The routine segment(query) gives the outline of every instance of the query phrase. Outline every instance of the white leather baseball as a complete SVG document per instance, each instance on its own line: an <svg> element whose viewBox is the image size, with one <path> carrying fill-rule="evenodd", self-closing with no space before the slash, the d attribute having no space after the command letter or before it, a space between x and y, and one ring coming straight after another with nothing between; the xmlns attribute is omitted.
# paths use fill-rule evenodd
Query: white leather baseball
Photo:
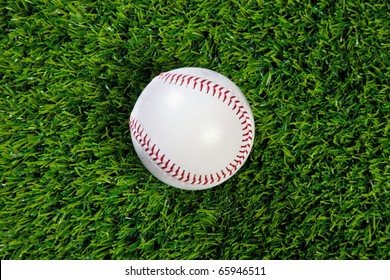
<svg viewBox="0 0 390 280"><path fill-rule="evenodd" d="M147 86L139 97L131 113L129 123L133 145L137 154L146 168L156 177L165 183L174 187L189 190L197 190L210 188L220 184L228 179L236 173L244 163L248 157L252 147L254 138L254 121L250 106L245 97L240 90L231 80L216 72L201 68L179 68L156 76Z"/></svg>

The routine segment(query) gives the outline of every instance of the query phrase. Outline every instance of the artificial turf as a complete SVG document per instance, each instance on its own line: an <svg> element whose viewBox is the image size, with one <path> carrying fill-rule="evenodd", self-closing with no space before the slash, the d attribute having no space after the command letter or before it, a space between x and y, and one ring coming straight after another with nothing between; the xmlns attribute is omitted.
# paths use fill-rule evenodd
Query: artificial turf
<svg viewBox="0 0 390 280"><path fill-rule="evenodd" d="M388 1L257 1L179 0L97 1L0 1L0 259L390 259L390 22ZM167 186L156 179L143 167L132 146L127 120L138 96L153 77L163 71L188 66L209 68L226 75L240 87L251 104L256 126L254 147L248 161L235 176L220 186L204 191L184 191Z"/></svg>

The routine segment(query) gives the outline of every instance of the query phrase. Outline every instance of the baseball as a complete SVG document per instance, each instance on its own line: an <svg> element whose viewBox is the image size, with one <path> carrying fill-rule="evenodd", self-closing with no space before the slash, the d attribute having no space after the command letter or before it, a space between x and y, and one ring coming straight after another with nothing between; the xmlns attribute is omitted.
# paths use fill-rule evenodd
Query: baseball
<svg viewBox="0 0 390 280"><path fill-rule="evenodd" d="M167 184L181 189L192 190L206 189L219 185L234 175L242 167L249 155L254 141L254 119L248 102L238 87L230 80L221 74L208 69L198 68L181 68L163 73L153 78L140 95L131 113L129 123L132 141L136 152L145 167L157 178Z"/></svg>

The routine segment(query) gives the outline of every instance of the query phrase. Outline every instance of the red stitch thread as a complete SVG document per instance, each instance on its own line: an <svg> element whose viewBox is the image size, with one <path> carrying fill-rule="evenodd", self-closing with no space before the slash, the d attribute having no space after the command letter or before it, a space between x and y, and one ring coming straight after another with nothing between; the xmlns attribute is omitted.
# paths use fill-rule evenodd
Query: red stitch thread
<svg viewBox="0 0 390 280"><path fill-rule="evenodd" d="M189 172L187 175L186 180L185 178L184 182L189 182L190 180L191 173Z"/></svg>
<svg viewBox="0 0 390 280"><path fill-rule="evenodd" d="M180 167L178 167L177 170L176 169L174 176L173 174L174 177L178 176L180 169Z"/></svg>
<svg viewBox="0 0 390 280"><path fill-rule="evenodd" d="M196 182L196 174L194 174L193 179L191 183L191 184L195 184Z"/></svg>
<svg viewBox="0 0 390 280"><path fill-rule="evenodd" d="M203 79L201 82L200 91L202 91L205 83L207 80L208 79Z"/></svg>
<svg viewBox="0 0 390 280"><path fill-rule="evenodd" d="M216 83L213 87L213 95L212 93L213 97L216 93L216 90L219 85L217 84Z"/></svg>
<svg viewBox="0 0 390 280"><path fill-rule="evenodd" d="M201 78L198 77L194 79L194 82L193 89L195 89L197 85L197 81Z"/></svg>
<svg viewBox="0 0 390 280"><path fill-rule="evenodd" d="M171 84L173 80L176 76L178 74L173 74L171 77L171 79L169 83Z"/></svg>
<svg viewBox="0 0 390 280"><path fill-rule="evenodd" d="M187 79L187 85L188 87L191 81L192 80L196 77L193 76L189 76Z"/></svg>
<svg viewBox="0 0 390 280"><path fill-rule="evenodd" d="M207 87L207 93L209 93L210 89L210 85L212 82L213 81L209 81L206 83Z"/></svg>
<svg viewBox="0 0 390 280"><path fill-rule="evenodd" d="M177 84L179 79L184 75L182 74L181 74L177 76L175 83Z"/></svg>
<svg viewBox="0 0 390 280"><path fill-rule="evenodd" d="M208 179L206 174L205 177L205 179L203 185L206 185L208 183Z"/></svg>
<svg viewBox="0 0 390 280"><path fill-rule="evenodd" d="M212 184L220 181L233 174L241 166L248 155L251 148L251 143L253 140L253 132L250 114L231 91L212 81L191 75L172 73L160 73L156 78L164 83L181 86L185 83L186 87L190 86L194 89L198 88L200 92L211 93L213 97L218 93L217 98L224 103L228 100L227 104L240 118L243 133L242 144L236 156L228 166L218 172L211 174L199 175L195 174L191 175L191 173L183 170L169 159L166 159L165 153L160 158L160 150L155 144L151 145L151 140L140 123L135 118L131 117L129 121L129 125L131 132L136 140L155 163L164 171L177 180L194 185L203 185Z"/></svg>
<svg viewBox="0 0 390 280"><path fill-rule="evenodd" d="M181 80L180 86L182 86L185 80L185 78L189 75L185 75L181 77L181 79L182 81Z"/></svg>
<svg viewBox="0 0 390 280"><path fill-rule="evenodd" d="M162 165L164 162L165 154L163 154L161 158L158 160L160 160L159 165Z"/></svg>
<svg viewBox="0 0 390 280"><path fill-rule="evenodd" d="M164 81L165 82L168 80L171 75L171 74L168 73L165 78Z"/></svg>
<svg viewBox="0 0 390 280"><path fill-rule="evenodd" d="M175 166L175 164L173 164L168 172L171 173L172 173Z"/></svg>
<svg viewBox="0 0 390 280"><path fill-rule="evenodd" d="M222 85L220 88L219 86L219 90L218 88L219 92L218 99L220 99L223 93L222 91L223 89Z"/></svg>
<svg viewBox="0 0 390 280"><path fill-rule="evenodd" d="M185 170L183 170L181 174L181 177L177 180L183 180L183 179L185 175Z"/></svg>

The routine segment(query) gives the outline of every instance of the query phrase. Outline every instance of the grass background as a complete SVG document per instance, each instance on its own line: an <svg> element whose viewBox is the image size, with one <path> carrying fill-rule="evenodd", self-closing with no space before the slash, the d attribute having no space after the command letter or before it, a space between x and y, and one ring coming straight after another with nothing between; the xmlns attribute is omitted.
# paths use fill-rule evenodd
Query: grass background
<svg viewBox="0 0 390 280"><path fill-rule="evenodd" d="M0 2L0 212L0 259L390 259L390 62L389 2L385 1L239 1L181 1L154 0L120 1L16 1ZM138 96L155 74L184 66L206 67L226 75L240 87L251 104L256 123L256 137L252 154L238 174L222 185L206 191L183 191L164 185L147 172L133 150L128 125L128 117Z"/></svg>

